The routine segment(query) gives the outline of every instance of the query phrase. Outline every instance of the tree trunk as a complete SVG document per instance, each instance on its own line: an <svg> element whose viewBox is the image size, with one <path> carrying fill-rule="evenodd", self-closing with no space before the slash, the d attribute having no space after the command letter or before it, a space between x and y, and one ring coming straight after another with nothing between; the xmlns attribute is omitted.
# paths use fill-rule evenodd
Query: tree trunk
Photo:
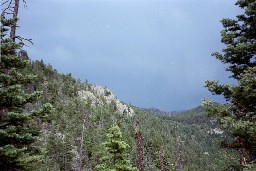
<svg viewBox="0 0 256 171"><path fill-rule="evenodd" d="M160 157L159 155L160 163L160 171L164 171L165 170L164 165L164 150L162 145L160 148Z"/></svg>
<svg viewBox="0 0 256 171"><path fill-rule="evenodd" d="M79 171L82 171L83 169L83 165L82 160L84 155L86 156L84 157L88 160L86 161L90 160L88 159L88 155L87 154L83 154L83 149L85 144L84 143L84 137L85 129L87 128L88 114L86 110L83 115L83 120L81 134L80 144L79 155L79 163L78 161L79 167Z"/></svg>
<svg viewBox="0 0 256 171"><path fill-rule="evenodd" d="M139 130L137 130L136 133L135 138L136 138L137 154L136 163L137 167L139 170L140 171L144 171L144 156L143 152L144 148L144 138Z"/></svg>
<svg viewBox="0 0 256 171"><path fill-rule="evenodd" d="M181 145L180 136L178 136L176 140L176 164L175 162L176 167L176 171L181 171L182 166L181 163Z"/></svg>
<svg viewBox="0 0 256 171"><path fill-rule="evenodd" d="M11 38L13 42L15 42L16 32L17 23L16 21L14 25L12 25L10 33L10 38ZM18 14L19 4L19 0L15 0L15 2L13 14L13 18L17 18Z"/></svg>
<svg viewBox="0 0 256 171"><path fill-rule="evenodd" d="M240 148L239 150L240 158L240 165L242 166L246 165L245 151L245 149L244 148Z"/></svg>

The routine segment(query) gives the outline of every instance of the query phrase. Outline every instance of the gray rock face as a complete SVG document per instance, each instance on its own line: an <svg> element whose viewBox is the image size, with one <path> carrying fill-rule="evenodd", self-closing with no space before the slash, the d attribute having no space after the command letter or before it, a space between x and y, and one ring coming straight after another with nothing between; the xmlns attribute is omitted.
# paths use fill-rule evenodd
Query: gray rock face
<svg viewBox="0 0 256 171"><path fill-rule="evenodd" d="M100 86L93 85L91 88L91 91L85 90L78 91L78 95L80 99L87 101L87 100L91 100L91 105L94 106L99 105L103 105L104 103L109 104L114 102L115 103L117 108L117 112L121 114L125 113L129 116L133 116L135 114L133 109L125 104L124 104L117 99L110 90L104 87Z"/></svg>

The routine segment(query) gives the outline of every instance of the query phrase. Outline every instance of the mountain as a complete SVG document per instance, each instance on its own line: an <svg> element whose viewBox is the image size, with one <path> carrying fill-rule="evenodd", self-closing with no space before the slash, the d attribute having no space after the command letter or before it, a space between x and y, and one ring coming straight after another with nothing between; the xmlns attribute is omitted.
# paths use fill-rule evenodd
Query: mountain
<svg viewBox="0 0 256 171"><path fill-rule="evenodd" d="M183 111L184 111L186 110L177 111L173 111L169 112L158 110L160 109L155 108L151 107L153 108L139 108L142 110L148 113L155 114L171 115L173 115L179 113Z"/></svg>
<svg viewBox="0 0 256 171"><path fill-rule="evenodd" d="M220 138L210 131L216 128L217 123L208 118L206 113L202 106L190 110L179 112L174 115L168 112L163 112L157 109L144 109L126 104L117 99L108 88L96 85L73 78L71 74L62 74L57 72L51 65L47 65L42 61L31 61L28 67L21 72L36 74L37 78L30 89L38 90L43 92L40 102L35 106L40 106L42 103L49 102L54 106L54 110L49 117L47 123L42 124L43 131L39 142L43 146L44 158L41 163L35 166L34 170L97 170L95 165L99 164L103 149L104 148L102 143L106 141L107 130L114 124L120 126L124 141L130 145L129 152L131 163L136 167L136 155L137 157L135 134L138 129L141 133L144 140L144 151L145 171L151 171L160 170L160 149L162 149L165 171L174 170L176 158L176 141L179 136L181 140L181 161L183 170L201 171L210 170L220 170L235 162L227 158L234 153L221 149L218 144Z"/></svg>
<svg viewBox="0 0 256 171"><path fill-rule="evenodd" d="M165 112L160 110L156 108L140 108L141 110L147 113L156 114L170 115L174 113L171 112Z"/></svg>

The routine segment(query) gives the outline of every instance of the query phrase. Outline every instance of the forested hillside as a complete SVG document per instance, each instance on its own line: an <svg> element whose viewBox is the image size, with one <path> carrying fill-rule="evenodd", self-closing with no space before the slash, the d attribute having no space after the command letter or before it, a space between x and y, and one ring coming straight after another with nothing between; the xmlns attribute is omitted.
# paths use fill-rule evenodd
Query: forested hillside
<svg viewBox="0 0 256 171"><path fill-rule="evenodd" d="M120 110L120 101L116 99L107 100L109 96L113 96L110 90L106 88L98 86L72 78L71 74L60 74L49 65L44 64L43 61L31 61L29 65L23 72L38 75L33 85L33 90L44 91L40 103L50 102L54 106L54 111L48 118L49 122L43 125L43 131L41 135L41 139L44 146L45 157L40 166L40 170L46 170L49 168L55 168L52 170L97 170L96 166L100 163L99 159L104 148L102 143L106 141L106 135L109 128L113 125L118 125L123 135L123 140L130 145L128 150L132 164L136 166L137 151L136 140L136 131L140 131L144 139L144 157L145 170L160 170L161 166L160 157L160 149L162 148L163 152L164 170L174 170L175 166L177 149L176 144L177 136L181 139L181 162L183 170L221 170L231 164L237 164L238 161L229 159L229 156L233 154L220 148L218 142L214 133L209 132L212 123L204 110L201 106L192 110L186 111L172 115L155 112L146 112L136 107L129 106L124 110ZM80 92L87 92L92 95L83 97ZM102 91L102 93L97 92Z"/></svg>
<svg viewBox="0 0 256 171"><path fill-rule="evenodd" d="M206 86L212 94L223 95L226 100L226 104L221 104L207 100L201 105L192 109L178 112L163 112L154 108L147 109L122 102L108 88L75 78L70 74L64 74L57 71L51 64L47 64L42 60L31 60L28 53L23 49L25 41L32 43L32 40L16 35L16 31L18 18L19 0L7 0L1 4L6 6L1 15L1 47L0 70L0 171L18 171L22 170L33 171L151 171L218 171L222 170L231 171L240 171L255 170L255 152L256 129L255 125L256 69L255 51L256 23L255 17L256 11L256 0L240 0L235 4L245 9L245 14L237 16L237 20L226 19L222 20L224 28L222 32L222 42L228 46L222 51L224 54L217 52L213 54L225 64L229 63L227 70L232 72L231 77L237 81L237 85L221 84L216 81L206 81Z"/></svg>

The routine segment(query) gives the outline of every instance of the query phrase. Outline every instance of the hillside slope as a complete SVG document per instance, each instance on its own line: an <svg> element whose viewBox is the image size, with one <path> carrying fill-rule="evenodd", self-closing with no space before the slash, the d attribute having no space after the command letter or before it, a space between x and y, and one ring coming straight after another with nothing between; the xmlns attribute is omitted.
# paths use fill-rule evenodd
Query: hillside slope
<svg viewBox="0 0 256 171"><path fill-rule="evenodd" d="M182 141L181 151L183 170L201 171L208 170L221 170L234 161L229 161L227 157L230 153L219 148L215 143L218 140L212 136L202 125L208 122L207 118L202 116L201 108L195 109L188 118L186 114L190 111L185 111L181 114L173 116L168 115L156 114L122 103L114 96L110 90L105 87L97 86L90 83L74 79L71 74L60 74L50 65L46 65L41 61L33 61L23 72L34 73L38 77L32 86L31 84L31 89L43 91L40 105L45 102L49 102L54 106L55 110L48 118L49 122L42 125L44 131L41 136L41 141L44 148L45 156L40 166L36 165L35 170L98 170L94 167L99 163L103 146L102 144L106 139L106 134L107 130L111 125L116 124L120 127L123 135L123 139L130 145L129 151L131 160L134 166L136 162L135 128L140 130L144 138L144 152L145 170L150 171L155 171L160 169L160 163L159 158L160 148L163 148L165 165L165 171L174 170L176 155L176 140L179 135Z"/></svg>

